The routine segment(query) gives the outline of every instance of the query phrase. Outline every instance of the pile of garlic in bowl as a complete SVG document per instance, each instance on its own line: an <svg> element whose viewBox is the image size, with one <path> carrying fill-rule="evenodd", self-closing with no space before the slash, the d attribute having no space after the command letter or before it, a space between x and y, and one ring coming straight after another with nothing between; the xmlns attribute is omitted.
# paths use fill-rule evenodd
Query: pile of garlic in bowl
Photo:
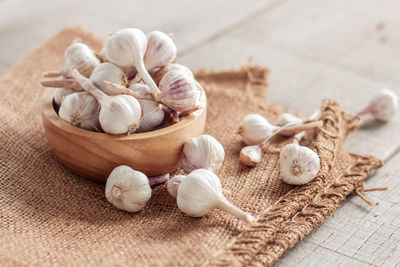
<svg viewBox="0 0 400 267"><path fill-rule="evenodd" d="M206 102L201 100L206 95L188 67L174 63L177 51L173 40L166 34L155 30L145 35L140 29L129 28L118 31L107 38L103 49L97 55L87 45L78 41L69 46L64 55L64 65L60 70L43 73L46 78L57 78L42 81L42 85L55 88L53 98L55 108L62 119L72 125L88 131L100 132L104 135L134 135L139 132L151 132L161 128L170 126L193 113L206 108ZM224 197L220 180L216 173L222 165L225 158L224 147L212 136L198 133L204 130L204 126L192 136L185 136L185 142L179 145L179 155L177 154L179 165L186 175L176 175L170 179L170 173L177 168L160 175L152 176L135 169L138 165L119 162L117 166L108 171L105 192L107 200L119 209L131 212L138 212L144 208L151 197L152 191L151 186L167 182L166 190L176 201L178 208L188 216L200 217L209 213L211 209L218 208L250 224L256 220L253 216L235 206ZM280 177L286 184L299 185L305 184L315 179L320 167L320 160L317 154L308 147L314 137L314 129L322 127L323 123L320 119L321 113L318 111L309 117L303 119L290 114L281 114L273 126L260 114L248 114L242 119L237 130L245 145L238 156L241 163L250 167L255 167L262 161L264 145L277 135L292 137L293 142L282 147L279 159ZM367 108L361 111L358 115L370 113L378 119L389 120L398 108L398 99L395 94L386 90L376 97Z"/></svg>
<svg viewBox="0 0 400 267"><path fill-rule="evenodd" d="M171 37L161 31L153 31L145 35L141 30L134 28L128 28L119 31L107 38L104 47L98 55L84 43L77 41L68 47L64 55L64 66L59 70L44 73L44 77L62 77L55 80L43 80L41 85L57 88L54 93L54 102L59 109L58 114L62 119L73 125L87 130L103 132L110 134L131 134L135 132L147 132L178 121L183 117L199 109L203 108L199 101L203 90L194 77L190 69L182 65L173 63L176 57L177 49Z"/></svg>

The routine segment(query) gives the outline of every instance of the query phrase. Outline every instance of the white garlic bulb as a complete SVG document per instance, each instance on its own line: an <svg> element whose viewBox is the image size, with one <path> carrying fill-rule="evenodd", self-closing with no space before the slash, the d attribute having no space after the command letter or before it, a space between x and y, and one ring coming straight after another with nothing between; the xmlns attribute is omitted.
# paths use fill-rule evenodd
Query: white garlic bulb
<svg viewBox="0 0 400 267"><path fill-rule="evenodd" d="M369 105L356 115L361 115L370 114L376 119L380 121L386 122L390 120L396 113L399 107L399 99L397 95L392 90L384 89L370 101Z"/></svg>
<svg viewBox="0 0 400 267"><path fill-rule="evenodd" d="M157 86L148 72L145 67L144 62L144 56L147 46L147 41L146 37L142 31L136 28L128 28L126 29L120 30L115 33L107 38L105 46L107 58L113 63L119 66L124 67L129 67L134 66L137 70L140 76L149 87L154 95L158 95L161 93Z"/></svg>
<svg viewBox="0 0 400 267"><path fill-rule="evenodd" d="M177 196L177 192L180 184L186 176L182 175L176 175L168 181L167 186L167 190L171 196L173 196L175 199Z"/></svg>
<svg viewBox="0 0 400 267"><path fill-rule="evenodd" d="M142 118L139 127L136 132L145 132L153 130L157 126L161 125L164 120L165 114L163 110L158 108L159 103L153 100L138 99L139 102L142 108ZM129 88L134 92L145 95L150 94L150 90L147 86L143 84L138 83L136 84L132 84Z"/></svg>
<svg viewBox="0 0 400 267"><path fill-rule="evenodd" d="M280 165L280 174L283 181L288 184L295 185L300 185L305 184L309 182L315 178L319 170L320 166L320 161L318 155L312 150L307 147L301 146L297 144L287 144L281 149L279 161Z"/></svg>
<svg viewBox="0 0 400 267"><path fill-rule="evenodd" d="M109 176L106 183L105 194L108 201L112 204L119 209L124 210L130 212L135 212L139 211L144 208L147 203L151 197L151 188L147 176L141 172L134 170L127 166L123 165L115 168L114 169Z"/></svg>
<svg viewBox="0 0 400 267"><path fill-rule="evenodd" d="M147 47L146 52L144 56L144 63L148 71L154 71L167 65L171 63L175 59L177 51L176 47L172 39L166 34L162 32L158 31L152 31L146 35L147 41Z"/></svg>
<svg viewBox="0 0 400 267"><path fill-rule="evenodd" d="M296 116L292 114L288 113L282 113L277 119L275 123L275 124L279 126L283 126L289 123L293 124L291 125L297 125L295 126L301 125L304 123L303 119L299 118Z"/></svg>
<svg viewBox="0 0 400 267"><path fill-rule="evenodd" d="M246 146L241 149L240 154L240 162L247 166L253 167L260 163L262 159L262 150L260 145L253 145L251 146Z"/></svg>
<svg viewBox="0 0 400 267"><path fill-rule="evenodd" d="M53 98L56 105L57 106L59 107L61 104L63 97L64 97L75 92L74 90L70 89L60 88L56 88L54 92Z"/></svg>
<svg viewBox="0 0 400 267"><path fill-rule="evenodd" d="M99 120L102 128L106 133L115 134L129 134L135 131L139 126L142 114L142 110L138 101L133 97L129 95L120 95L108 96L94 85L93 81L84 77L75 70L70 72L73 78L79 82L84 90L92 94L98 101L101 107L99 115Z"/></svg>
<svg viewBox="0 0 400 267"><path fill-rule="evenodd" d="M180 165L186 173L189 173L196 169L207 169L216 172L220 168L225 157L224 147L212 136L204 134L190 140L184 145L180 161Z"/></svg>
<svg viewBox="0 0 400 267"><path fill-rule="evenodd" d="M161 95L159 101L161 102L170 108L178 112L184 112L189 110L196 106L200 96L202 89L196 80L190 77L182 71L174 70L167 72L163 77L160 82L159 86L161 91Z"/></svg>
<svg viewBox="0 0 400 267"><path fill-rule="evenodd" d="M242 138L243 142L247 145L256 145L261 143L279 129L279 127L274 126L269 123L264 117L258 114L247 114L243 119L240 124L237 132Z"/></svg>
<svg viewBox="0 0 400 267"><path fill-rule="evenodd" d="M212 209L217 208L222 210L238 218L247 222L254 222L254 217L238 208L229 202L225 197L222 192L221 184L219 178L211 171L203 169L197 169L185 177L179 185L177 195L177 203L180 210L189 216L196 217L200 217L209 213Z"/></svg>
<svg viewBox="0 0 400 267"><path fill-rule="evenodd" d="M77 92L68 95L63 98L59 111L59 116L64 120L75 126L88 130L100 130L99 120L99 116L100 106L96 99L90 94L86 92Z"/></svg>
<svg viewBox="0 0 400 267"><path fill-rule="evenodd" d="M90 78L93 82L97 88L98 88L108 95L114 95L119 94L119 93L109 89L108 88L104 81L109 81L122 86L127 86L128 82L127 78L123 71L118 67L110 63L106 62L99 65L95 68L90 76Z"/></svg>
<svg viewBox="0 0 400 267"><path fill-rule="evenodd" d="M90 49L86 44L79 42L75 42L66 49L64 56L64 66L58 71L48 72L44 73L44 77L48 77L67 76L66 72L68 68L73 69L77 69L84 77L89 77L95 67L100 64L100 60L96 56L93 50Z"/></svg>

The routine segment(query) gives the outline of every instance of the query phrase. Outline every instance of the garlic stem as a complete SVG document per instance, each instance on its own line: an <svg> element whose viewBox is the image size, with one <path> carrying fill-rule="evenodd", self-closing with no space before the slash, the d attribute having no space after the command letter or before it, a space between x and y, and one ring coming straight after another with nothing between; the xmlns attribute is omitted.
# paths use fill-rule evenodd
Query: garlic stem
<svg viewBox="0 0 400 267"><path fill-rule="evenodd" d="M77 91L81 91L82 89L82 88L79 83L75 80L71 79L64 79L60 80L42 80L41 83L43 86L48 87L60 88L76 90Z"/></svg>
<svg viewBox="0 0 400 267"><path fill-rule="evenodd" d="M149 182L150 186L153 186L161 184L169 180L170 174L168 173L158 176L152 177L147 178L149 179Z"/></svg>
<svg viewBox="0 0 400 267"><path fill-rule="evenodd" d="M55 71L49 71L42 73L43 77L50 78L54 77L65 76L66 74L64 68L59 69L61 70Z"/></svg>
<svg viewBox="0 0 400 267"><path fill-rule="evenodd" d="M104 81L104 82L107 86L108 89L124 94L130 95L134 97L139 99L150 100L159 101L155 99L154 95L148 94L144 95L139 93L134 92L131 90L127 88L117 84L113 83L109 81ZM139 85L142 86L147 86L145 85Z"/></svg>
<svg viewBox="0 0 400 267"><path fill-rule="evenodd" d="M299 145L301 141L304 137L306 133L306 131L302 131L294 135L292 143L297 144Z"/></svg>
<svg viewBox="0 0 400 267"><path fill-rule="evenodd" d="M229 202L229 201L224 198L220 198L218 202L218 203L217 207L222 210L244 221L248 223L252 223L256 220L255 219L252 215L248 213L243 211Z"/></svg>
<svg viewBox="0 0 400 267"><path fill-rule="evenodd" d="M69 74L81 85L84 90L92 94L100 103L104 102L105 98L109 97L103 92L94 85L93 81L92 81L89 79L80 74L75 68L74 70L70 71L68 71L68 75Z"/></svg>
<svg viewBox="0 0 400 267"><path fill-rule="evenodd" d="M128 86L132 86L130 85L134 84L138 83L141 79L140 75L137 73L132 79L131 81L130 79Z"/></svg>
<svg viewBox="0 0 400 267"><path fill-rule="evenodd" d="M137 69L139 75L149 87L155 97L155 98L160 95L161 95L161 92L150 75L147 71L143 62L143 60L138 61L140 62L136 62L139 63L135 65Z"/></svg>
<svg viewBox="0 0 400 267"><path fill-rule="evenodd" d="M297 126L291 126L284 129L282 129L278 130L280 134L287 135L289 135L297 133L302 131L311 129L318 128L322 127L323 123L321 120L320 121L316 121L312 122Z"/></svg>

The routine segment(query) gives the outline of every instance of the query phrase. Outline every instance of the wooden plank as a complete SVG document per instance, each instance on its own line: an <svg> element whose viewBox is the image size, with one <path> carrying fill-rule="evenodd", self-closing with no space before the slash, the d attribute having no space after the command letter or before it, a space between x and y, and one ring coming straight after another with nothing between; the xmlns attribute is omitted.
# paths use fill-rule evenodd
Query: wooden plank
<svg viewBox="0 0 400 267"><path fill-rule="evenodd" d="M240 0L202 1L182 1L178 0L164 1L159 0L139 1L123 1L119 2L91 0L82 2L63 0L58 1L44 0L33 1L13 0L11 1L0 2L0 34L1 38L0 47L0 74L9 68L29 52L65 26L78 25L104 38L110 33L125 27L138 27L147 32L153 30L160 30L173 33L179 51L180 50L197 43L221 28L231 25L238 17L242 18L259 10L264 10L276 1L248 0L245 5Z"/></svg>
<svg viewBox="0 0 400 267"><path fill-rule="evenodd" d="M218 39L181 58L182 62L194 68L228 68L246 63L248 56L254 56L256 62L269 67L271 71L270 84L266 98L272 103L277 104L301 113L309 114L318 107L321 100L326 97L335 99L349 112L356 112L381 88L388 87L400 94L399 79L396 67L400 61L400 52L395 49L400 39L400 33L395 31L399 19L396 14L400 7L400 3L395 1L354 1L350 4L345 1L311 1L290 1L254 20L248 22ZM370 207L357 197L348 199L339 209L309 236L292 249L287 252L277 266L311 266L323 263L329 266L346 265L344 266L391 265L400 264L399 235L396 230L400 227L400 208L398 208L400 181L399 172L400 156L398 155L371 178L367 180L366 187L388 186L390 191L366 193L368 197L380 205ZM400 142L398 135L400 131L400 116L386 124L374 123L351 134L345 144L345 148L364 154L373 154L379 157L395 142Z"/></svg>

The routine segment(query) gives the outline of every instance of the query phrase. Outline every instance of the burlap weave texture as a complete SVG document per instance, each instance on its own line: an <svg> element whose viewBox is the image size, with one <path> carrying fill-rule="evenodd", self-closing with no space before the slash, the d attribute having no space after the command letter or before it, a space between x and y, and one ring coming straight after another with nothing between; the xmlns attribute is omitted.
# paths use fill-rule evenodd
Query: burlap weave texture
<svg viewBox="0 0 400 267"><path fill-rule="evenodd" d="M289 141L279 137L267 148L262 163L255 168L244 167L238 163L238 153L243 145L235 132L237 125L245 114L252 112L260 113L272 122L284 109L269 105L262 99L266 86L267 70L256 66L248 66L238 70L223 72L199 72L196 76L206 90L208 98L208 115L206 132L216 137L225 146L226 160L218 173L227 197L236 205L258 217L257 224L249 226L226 214L217 210L200 219L189 218L178 210L174 199L169 196L164 185L154 188L151 200L144 210L134 215L117 210L107 202L104 196L104 185L93 183L73 174L54 155L44 135L40 117L40 100L42 89L39 83L42 71L60 68L62 64L63 50L78 37L97 51L103 43L96 37L77 28L69 28L61 32L14 67L0 79L0 265L28 265L39 266L62 265L165 265L188 266L211 265L271 265L288 249L332 213L345 197L362 184L372 169L379 167L382 163L373 157L356 155L341 149L341 145L348 133L356 128L359 120L344 113L336 103L326 100L322 105L323 130L315 133L312 148L319 154L321 161L321 171L315 180L304 186L295 187L284 184L279 178L278 158L280 146Z"/></svg>

